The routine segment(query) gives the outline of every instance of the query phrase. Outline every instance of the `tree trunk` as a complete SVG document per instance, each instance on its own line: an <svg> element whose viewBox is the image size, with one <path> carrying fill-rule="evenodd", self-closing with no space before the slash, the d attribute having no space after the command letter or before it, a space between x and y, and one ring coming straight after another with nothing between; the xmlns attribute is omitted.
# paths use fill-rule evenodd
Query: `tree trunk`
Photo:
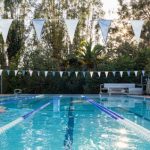
<svg viewBox="0 0 150 150"><path fill-rule="evenodd" d="M7 46L8 45L4 44L4 54L5 62L5 66L8 67L9 65L9 59L7 50Z"/></svg>

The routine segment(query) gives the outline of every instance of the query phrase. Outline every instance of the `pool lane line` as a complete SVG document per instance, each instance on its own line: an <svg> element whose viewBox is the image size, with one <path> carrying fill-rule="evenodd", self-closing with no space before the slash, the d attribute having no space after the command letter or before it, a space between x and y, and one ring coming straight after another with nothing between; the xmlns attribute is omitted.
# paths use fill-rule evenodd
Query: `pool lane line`
<svg viewBox="0 0 150 150"><path fill-rule="evenodd" d="M104 112L108 115L112 117L114 119L119 123L129 129L135 132L137 135L138 136L141 138L141 137L147 141L150 142L150 130L147 129L127 119L121 116L122 117L119 117L120 115L103 106L104 105L101 105L93 100L82 96L82 98L83 98L88 102L94 105L94 106L99 108L100 110ZM116 118L114 118L111 116L115 115Z"/></svg>
<svg viewBox="0 0 150 150"><path fill-rule="evenodd" d="M22 116L11 122L7 124L2 127L0 127L0 134L2 134L13 127L25 120L30 117L42 110L51 104L51 102L49 102L36 109Z"/></svg>
<svg viewBox="0 0 150 150"><path fill-rule="evenodd" d="M147 121L150 122L150 119L146 117L145 116L131 110L120 107L120 109L121 109L127 112L132 113L132 114L137 116L142 119Z"/></svg>
<svg viewBox="0 0 150 150"><path fill-rule="evenodd" d="M64 149L67 150L72 150L73 140L74 125L74 121L73 108L72 110L73 104L73 99L71 98L69 107L68 116L68 122L67 126L66 131L64 142Z"/></svg>

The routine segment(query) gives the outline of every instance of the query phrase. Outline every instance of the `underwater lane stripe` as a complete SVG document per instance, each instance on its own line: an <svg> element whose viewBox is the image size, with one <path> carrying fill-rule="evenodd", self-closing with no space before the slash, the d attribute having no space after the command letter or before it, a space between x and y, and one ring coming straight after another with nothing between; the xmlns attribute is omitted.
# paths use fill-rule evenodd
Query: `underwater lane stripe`
<svg viewBox="0 0 150 150"><path fill-rule="evenodd" d="M68 113L68 123L65 136L64 145L64 149L67 150L72 150L73 141L73 137L74 123L74 117L72 108L73 104L73 100L71 99Z"/></svg>
<svg viewBox="0 0 150 150"><path fill-rule="evenodd" d="M121 107L120 109L121 109L128 112L133 114L137 116L142 119L146 120L146 121L150 122L150 119L146 117L142 116L144 115L139 114L136 112L126 109Z"/></svg>
<svg viewBox="0 0 150 150"><path fill-rule="evenodd" d="M45 104L39 108L32 111L24 115L9 123L0 128L0 134L4 133L5 132L15 126L29 117L33 115L41 110L45 108L52 103L50 102L49 102Z"/></svg>

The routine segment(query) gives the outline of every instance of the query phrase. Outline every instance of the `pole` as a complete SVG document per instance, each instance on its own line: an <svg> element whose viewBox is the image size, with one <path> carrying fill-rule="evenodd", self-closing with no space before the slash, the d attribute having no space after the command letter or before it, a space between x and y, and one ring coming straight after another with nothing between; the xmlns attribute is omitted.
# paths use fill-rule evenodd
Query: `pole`
<svg viewBox="0 0 150 150"><path fill-rule="evenodd" d="M2 73L1 76L1 95L3 92L3 84L2 79L3 81Z"/></svg>

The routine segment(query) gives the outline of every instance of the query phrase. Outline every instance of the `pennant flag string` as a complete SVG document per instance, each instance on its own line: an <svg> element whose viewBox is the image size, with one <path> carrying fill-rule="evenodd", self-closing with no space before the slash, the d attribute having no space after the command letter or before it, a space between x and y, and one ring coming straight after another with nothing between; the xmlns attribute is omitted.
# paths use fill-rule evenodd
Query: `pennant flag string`
<svg viewBox="0 0 150 150"><path fill-rule="evenodd" d="M73 43L74 36L78 22L78 19L65 19L65 23L67 28L68 34L70 38L71 44Z"/></svg>
<svg viewBox="0 0 150 150"><path fill-rule="evenodd" d="M17 76L18 70L13 71L15 72L15 76Z"/></svg>
<svg viewBox="0 0 150 150"><path fill-rule="evenodd" d="M71 73L72 72L68 71L68 75L70 78Z"/></svg>
<svg viewBox="0 0 150 150"><path fill-rule="evenodd" d="M129 72L131 71L127 71L128 76L130 76L131 73Z"/></svg>
<svg viewBox="0 0 150 150"><path fill-rule="evenodd" d="M76 70L75 74L77 78L78 76L78 72Z"/></svg>
<svg viewBox="0 0 150 150"><path fill-rule="evenodd" d="M25 73L25 70L22 70L22 74L24 77Z"/></svg>
<svg viewBox="0 0 150 150"><path fill-rule="evenodd" d="M1 68L0 71L0 77L2 74L3 70Z"/></svg>
<svg viewBox="0 0 150 150"><path fill-rule="evenodd" d="M93 72L90 72L91 79L93 76Z"/></svg>
<svg viewBox="0 0 150 150"><path fill-rule="evenodd" d="M138 75L138 71L134 71L135 76L137 77Z"/></svg>
<svg viewBox="0 0 150 150"><path fill-rule="evenodd" d="M30 77L31 75L32 77L33 71L34 70L29 70Z"/></svg>
<svg viewBox="0 0 150 150"><path fill-rule="evenodd" d="M146 71L142 70L142 75L145 76L145 72Z"/></svg>
<svg viewBox="0 0 150 150"><path fill-rule="evenodd" d="M101 73L104 73L107 78L109 74L109 73L113 73L111 74L115 77L117 72L119 72L121 78L122 77L123 77L124 72L126 72L128 76L130 76L132 72L133 72L136 77L141 73L144 77L145 75L145 70L140 71L136 70L133 71L74 71L76 77L78 77L79 73L81 72L84 77L87 75L85 74L89 74L91 78L93 77L94 73L97 73L98 76L101 77ZM12 70L13 71L14 71L15 76L19 73L23 72L22 73L23 77L24 76L26 71L28 71L30 76L32 76L35 71L36 71L38 76L40 76L41 71L31 70ZM52 76L55 76L56 72L58 72L61 78L62 76L67 74L70 77L72 72L73 71L50 71L50 72L52 73ZM4 70L5 71L6 71L7 75L10 75L10 71L12 71L8 69L5 70L1 69L0 70L0 76ZM44 72L44 76L47 77L49 72L49 71L45 71L42 72ZM64 74L65 72L66 74Z"/></svg>
<svg viewBox="0 0 150 150"><path fill-rule="evenodd" d="M55 73L56 74L54 70L52 73L53 77L55 77Z"/></svg>
<svg viewBox="0 0 150 150"><path fill-rule="evenodd" d="M45 71L44 73L46 78L48 75L48 71Z"/></svg>
<svg viewBox="0 0 150 150"><path fill-rule="evenodd" d="M116 71L114 71L112 72L114 77L116 76Z"/></svg>
<svg viewBox="0 0 150 150"><path fill-rule="evenodd" d="M143 20L132 20L131 23L134 33L136 41L139 43L142 29L144 22Z"/></svg>
<svg viewBox="0 0 150 150"><path fill-rule="evenodd" d="M120 77L123 77L123 71L120 71Z"/></svg>
<svg viewBox="0 0 150 150"><path fill-rule="evenodd" d="M45 21L45 19L33 19L32 21L35 29L38 40L42 39L41 38L42 31Z"/></svg>
<svg viewBox="0 0 150 150"><path fill-rule="evenodd" d="M79 20L77 19L64 19L67 30L71 43L72 45L74 37L74 36ZM95 19L97 20L92 20L90 21L94 21L98 20L98 23L100 27L104 42L107 43L107 41L110 25L111 27L112 20L100 19ZM144 25L144 20L131 20L130 22L133 29L133 30L135 37L136 41L139 43L140 38L143 25ZM1 30L4 42L6 43L7 38L10 27L12 23L13 19L0 19L0 30ZM46 20L46 19L42 18L44 19L32 19L33 27L34 25L35 30L38 40L40 40L44 24ZM57 20L55 19L50 19L53 20ZM59 20L61 19L56 19Z"/></svg>
<svg viewBox="0 0 150 150"><path fill-rule="evenodd" d="M7 74L9 77L10 73L10 70L7 70Z"/></svg>
<svg viewBox="0 0 150 150"><path fill-rule="evenodd" d="M105 43L106 45L107 41L109 29L111 25L112 20L100 20L99 23L99 25L101 29L102 35Z"/></svg>
<svg viewBox="0 0 150 150"><path fill-rule="evenodd" d="M101 77L101 72L98 72L98 76Z"/></svg>
<svg viewBox="0 0 150 150"><path fill-rule="evenodd" d="M12 23L13 19L0 19L0 30L2 34L4 42L6 43L7 38L10 27Z"/></svg>
<svg viewBox="0 0 150 150"><path fill-rule="evenodd" d="M61 79L63 75L63 71L60 71L61 72L59 72Z"/></svg>
<svg viewBox="0 0 150 150"><path fill-rule="evenodd" d="M106 71L105 72L106 79L108 77L108 73L110 72Z"/></svg>
<svg viewBox="0 0 150 150"><path fill-rule="evenodd" d="M84 72L82 72L84 79L86 74L85 72Z"/></svg>
<svg viewBox="0 0 150 150"><path fill-rule="evenodd" d="M63 16L65 17L59 18L50 18L52 19L44 18L35 18L36 21L36 19L40 20L41 19L42 20L43 19L46 21L44 22L49 21L61 21L63 24L64 20L68 17ZM96 21L97 22L101 20L108 20L104 18L98 18L96 19L85 19L85 21L91 22L95 22ZM125 19L114 19L111 21L118 21L127 23L128 21L129 23L133 20ZM21 21L25 19L17 18L13 18L13 20L21 20ZM28 19L28 18L24 20L29 21L34 20L34 19ZM146 21L149 19L142 19L142 21ZM79 18L75 18L71 20L77 19ZM70 20L72 19L67 19Z"/></svg>
<svg viewBox="0 0 150 150"><path fill-rule="evenodd" d="M37 71L37 75L40 76L40 71Z"/></svg>

